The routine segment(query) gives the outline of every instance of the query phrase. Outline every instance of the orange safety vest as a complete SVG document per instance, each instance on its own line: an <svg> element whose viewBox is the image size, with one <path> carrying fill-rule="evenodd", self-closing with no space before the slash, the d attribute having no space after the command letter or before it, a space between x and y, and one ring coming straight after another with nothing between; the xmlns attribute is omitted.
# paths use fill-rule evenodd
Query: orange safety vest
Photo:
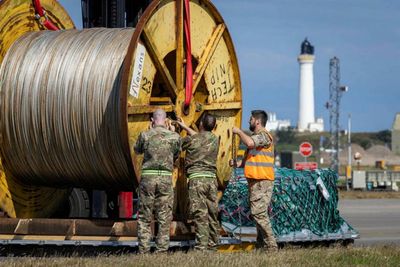
<svg viewBox="0 0 400 267"><path fill-rule="evenodd" d="M272 142L268 148L264 147L258 147L251 149L247 149L247 153L246 160L244 168L244 173L246 178L265 180L274 180L274 148L272 136L265 130L261 130L264 132L271 138Z"/></svg>

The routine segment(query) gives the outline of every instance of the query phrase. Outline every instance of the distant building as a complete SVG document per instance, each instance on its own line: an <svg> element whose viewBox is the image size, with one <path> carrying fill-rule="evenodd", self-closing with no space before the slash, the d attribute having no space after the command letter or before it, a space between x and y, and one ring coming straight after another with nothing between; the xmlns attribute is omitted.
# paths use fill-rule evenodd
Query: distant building
<svg viewBox="0 0 400 267"><path fill-rule="evenodd" d="M313 68L314 58L315 60L314 51L314 47L306 38L301 45L301 54L297 57L300 68L299 93L299 116L297 128L299 132L307 131L314 132L319 132L324 130L324 124L322 118L315 120L314 107L314 85Z"/></svg>
<svg viewBox="0 0 400 267"><path fill-rule="evenodd" d="M272 112L267 112L268 116L268 120L266 125L266 129L270 131L273 131L285 129L289 128L291 125L291 124L290 120L277 120L277 118L276 113Z"/></svg>
<svg viewBox="0 0 400 267"><path fill-rule="evenodd" d="M392 150L395 154L400 155L400 113L397 113L395 117L395 118L392 129Z"/></svg>
<svg viewBox="0 0 400 267"><path fill-rule="evenodd" d="M308 131L313 132L323 132L324 130L324 123L323 118L317 118L317 120L315 122L309 123L308 127Z"/></svg>

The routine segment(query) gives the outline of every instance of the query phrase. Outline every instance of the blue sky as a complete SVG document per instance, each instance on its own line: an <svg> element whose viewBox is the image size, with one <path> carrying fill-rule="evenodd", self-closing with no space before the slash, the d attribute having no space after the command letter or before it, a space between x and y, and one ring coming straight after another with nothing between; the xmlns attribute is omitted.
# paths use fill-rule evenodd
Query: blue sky
<svg viewBox="0 0 400 267"><path fill-rule="evenodd" d="M243 118L245 123L251 109L263 109L276 112L279 119L290 119L293 125L297 125L298 115L298 97L299 67L297 61L301 43L306 36L315 47L316 60L314 66L315 108L316 116L324 118L326 130L329 130L329 114L324 106L329 98L329 59L335 56L340 59L341 75L341 84L349 86L349 92L344 94L341 103L341 128L347 128L347 115L351 113L353 131L377 131L391 128L396 112L400 112L400 0L301 0L212 0L214 4L222 15L230 31L239 61L243 92ZM60 2L68 11L79 29L81 25L80 0L61 0Z"/></svg>

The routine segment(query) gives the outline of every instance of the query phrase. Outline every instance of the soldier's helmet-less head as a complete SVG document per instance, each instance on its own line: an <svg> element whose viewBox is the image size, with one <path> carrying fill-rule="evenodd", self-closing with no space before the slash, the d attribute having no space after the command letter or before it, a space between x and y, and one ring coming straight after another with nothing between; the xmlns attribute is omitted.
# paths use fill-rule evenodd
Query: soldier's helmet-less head
<svg viewBox="0 0 400 267"><path fill-rule="evenodd" d="M216 118L212 115L208 114L204 114L200 122L200 128L204 129L206 131L211 131L215 128L216 122Z"/></svg>
<svg viewBox="0 0 400 267"><path fill-rule="evenodd" d="M151 119L154 125L165 125L166 116L166 112L165 111L161 109L156 109L153 114Z"/></svg>

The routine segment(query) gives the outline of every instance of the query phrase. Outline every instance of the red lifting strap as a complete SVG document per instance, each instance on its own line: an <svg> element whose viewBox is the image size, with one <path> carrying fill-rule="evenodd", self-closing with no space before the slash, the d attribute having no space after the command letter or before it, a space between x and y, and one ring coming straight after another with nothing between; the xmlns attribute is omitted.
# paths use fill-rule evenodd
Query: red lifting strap
<svg viewBox="0 0 400 267"><path fill-rule="evenodd" d="M35 12L41 17L45 16L44 15L44 11L41 5L40 0L33 0L33 4L35 8Z"/></svg>
<svg viewBox="0 0 400 267"><path fill-rule="evenodd" d="M41 0L32 0L35 10L35 16L39 23L43 25L46 29L55 31L58 30L60 29L50 21L47 16L45 11L42 7L40 1ZM43 22L39 19L43 18L44 16L44 20Z"/></svg>
<svg viewBox="0 0 400 267"><path fill-rule="evenodd" d="M49 20L47 18L43 23L44 26L49 30L56 31L60 29Z"/></svg>
<svg viewBox="0 0 400 267"><path fill-rule="evenodd" d="M185 94L185 98L184 107L187 108L190 104L192 98L193 76L192 56L191 51L191 42L190 21L190 8L189 4L190 0L185 0L185 8L184 25L186 41L186 77Z"/></svg>

